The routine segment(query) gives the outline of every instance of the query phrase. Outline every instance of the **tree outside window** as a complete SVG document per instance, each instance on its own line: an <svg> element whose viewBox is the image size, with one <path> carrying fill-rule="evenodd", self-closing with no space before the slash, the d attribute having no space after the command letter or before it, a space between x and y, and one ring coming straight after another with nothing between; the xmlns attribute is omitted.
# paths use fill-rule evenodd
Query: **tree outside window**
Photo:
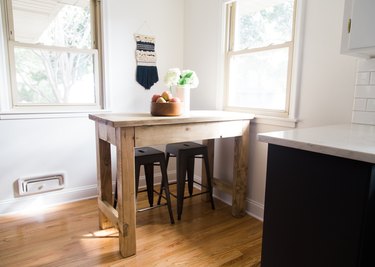
<svg viewBox="0 0 375 267"><path fill-rule="evenodd" d="M12 26L9 30L9 50L13 105L14 107L37 106L83 106L100 107L100 92L99 54L97 48L95 14L93 7L97 1L85 0L74 1L73 5L66 1L56 1L8 0L8 18L14 18L8 25Z"/></svg>
<svg viewBox="0 0 375 267"><path fill-rule="evenodd" d="M293 52L295 1L291 0L259 1L249 0L238 0L228 4L227 13L227 28L228 44L226 58L226 65L227 73L225 103L227 109L242 109L251 111L257 114L271 114L279 116L287 116L289 107L289 101Z"/></svg>

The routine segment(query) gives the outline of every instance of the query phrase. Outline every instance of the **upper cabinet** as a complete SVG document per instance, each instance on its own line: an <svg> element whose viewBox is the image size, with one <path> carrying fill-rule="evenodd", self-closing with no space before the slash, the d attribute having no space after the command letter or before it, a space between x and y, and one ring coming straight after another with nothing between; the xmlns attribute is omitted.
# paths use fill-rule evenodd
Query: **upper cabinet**
<svg viewBox="0 0 375 267"><path fill-rule="evenodd" d="M343 27L342 34L341 53L349 55L367 58L375 57L375 0L346 0L345 3Z"/></svg>

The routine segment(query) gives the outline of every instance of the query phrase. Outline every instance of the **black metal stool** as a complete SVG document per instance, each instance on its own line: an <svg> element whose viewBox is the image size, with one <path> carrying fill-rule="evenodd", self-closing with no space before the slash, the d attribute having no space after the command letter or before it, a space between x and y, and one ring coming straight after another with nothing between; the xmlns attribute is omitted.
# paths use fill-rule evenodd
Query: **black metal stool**
<svg viewBox="0 0 375 267"><path fill-rule="evenodd" d="M167 203L170 219L171 224L174 224L173 212L172 212L170 196L168 179L167 172L167 165L165 159L165 155L162 151L155 149L151 147L143 147L139 148L135 148L135 164L136 194L138 194L139 181L140 171L141 165L144 165L144 168L146 183L148 199L151 208L153 205L153 192L159 194L158 206L160 206L160 200L163 195L163 189L165 192L165 198ZM162 173L162 178L160 192L156 192L154 189L154 165L159 165ZM114 201L114 209L117 205L117 182L116 185Z"/></svg>
<svg viewBox="0 0 375 267"><path fill-rule="evenodd" d="M210 197L212 209L216 209L215 208L212 192L212 179L211 177L208 159L208 151L207 146L192 142L184 142L180 143L167 144L166 148L166 160L167 166L169 161L169 157L176 157L177 177L177 196L175 196L177 199L177 210L178 218L180 221L183 207L183 200L188 197L184 196L186 177L186 172L187 174L188 188L190 197L203 194L208 193ZM207 186L200 184L194 180L194 166L195 158L203 158L205 166L207 179ZM193 195L193 184L196 183L207 189L207 191L196 194ZM160 200L160 196L158 202L158 204Z"/></svg>

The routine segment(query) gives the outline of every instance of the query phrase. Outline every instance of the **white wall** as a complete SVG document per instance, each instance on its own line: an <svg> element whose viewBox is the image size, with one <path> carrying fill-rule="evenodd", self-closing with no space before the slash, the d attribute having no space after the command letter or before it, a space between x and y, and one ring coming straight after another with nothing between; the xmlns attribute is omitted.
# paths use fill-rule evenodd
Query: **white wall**
<svg viewBox="0 0 375 267"><path fill-rule="evenodd" d="M183 0L139 0L135 1L127 0L107 0L107 10L106 41L107 53L106 68L108 88L110 95L111 107L111 111L137 112L149 112L150 106L150 99L154 93L160 93L166 89L163 80L165 74L168 68L175 67L181 68L183 63ZM133 34L137 32L143 34L149 34L156 37L156 42L155 47L157 58L157 64L159 76L159 82L154 85L150 90L146 90L135 81L135 71L136 67L135 54L135 48L136 46Z"/></svg>
<svg viewBox="0 0 375 267"><path fill-rule="evenodd" d="M0 214L22 210L27 210L45 205L75 200L96 195L96 167L94 123L88 119L87 114L82 117L74 118L0 120ZM165 89L162 80L167 69L171 67L182 67L183 61L183 0L125 0L105 0L104 13L105 57L106 82L111 110L121 112L148 112L152 94ZM159 70L160 81L150 90L146 90L135 82L135 42L133 34L137 32L145 34L152 34L156 36L157 65ZM18 178L53 173L62 171L66 173L66 184L63 190L32 196L14 197L14 184Z"/></svg>
<svg viewBox="0 0 375 267"><path fill-rule="evenodd" d="M339 54L344 1L340 0L325 1L321 0L306 0L305 5L305 26L302 34L303 40L300 88L298 88L300 94L296 102L297 110L298 127L306 127L320 125L342 123L350 123L354 88L356 59ZM185 2L185 27L186 33L184 42L190 44L184 48L184 63L190 68L197 70L200 76L201 84L192 95L193 108L201 109L213 107L218 103L213 96L218 95L220 100L223 77L219 67L221 61L215 56L220 55L222 47L221 43L222 37L218 30L222 26L220 20L222 5L226 0L190 0ZM267 149L267 145L256 140L256 133L288 129L283 127L261 124L251 124L250 141L251 148L249 164L248 193L248 212L259 218L263 218ZM221 140L216 148L215 176L231 180L232 156L233 142L229 140ZM217 192L218 196L230 201L230 197Z"/></svg>
<svg viewBox="0 0 375 267"><path fill-rule="evenodd" d="M222 54L220 50L221 40L221 5L217 4L221 1L210 0L206 1L192 0L186 0L184 7L185 14L184 35L184 68L193 69L197 74L200 80L199 87L191 90L191 109L215 109L217 106L217 99L221 97L221 88L222 80L220 75L222 66Z"/></svg>
<svg viewBox="0 0 375 267"><path fill-rule="evenodd" d="M21 210L27 210L61 201L69 201L75 198L85 198L96 193L95 183L96 179L95 151L94 126L87 118L75 118L67 119L54 119L16 120L0 121L0 179L1 183L0 190L0 214ZM14 184L18 178L60 173L66 173L65 190L25 197L15 198Z"/></svg>
<svg viewBox="0 0 375 267"><path fill-rule="evenodd" d="M301 84L301 96L299 106L299 127L303 127L339 123L351 123L351 112L353 101L355 78L356 62L355 58L338 54L340 53L341 29L343 17L344 1L340 0L327 1L321 0L316 1L306 1L306 18L304 35L303 58Z"/></svg>

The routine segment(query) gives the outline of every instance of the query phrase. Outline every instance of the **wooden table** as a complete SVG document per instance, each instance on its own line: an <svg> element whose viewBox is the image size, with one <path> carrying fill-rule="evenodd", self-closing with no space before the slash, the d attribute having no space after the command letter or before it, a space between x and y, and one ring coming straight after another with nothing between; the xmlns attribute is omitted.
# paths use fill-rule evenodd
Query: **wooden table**
<svg viewBox="0 0 375 267"><path fill-rule="evenodd" d="M90 119L95 121L96 135L98 192L99 222L101 230L115 226L119 229L119 245L121 256L126 257L136 254L136 207L135 180L134 176L135 170L134 147L158 145L177 142L201 140L208 145L211 173L213 173L214 139L231 137L235 137L233 173L233 183L228 191L228 185L214 178L214 184L217 188L231 192L233 197L232 210L233 216L240 217L245 214L246 189L247 185L249 136L250 120L254 118L253 114L218 111L192 111L187 115L172 117L153 117L148 114L128 114L112 113L89 115ZM112 206L112 185L111 162L110 144L116 146L117 166L118 208L116 211ZM203 166L202 175L202 184L206 181L205 171Z"/></svg>

